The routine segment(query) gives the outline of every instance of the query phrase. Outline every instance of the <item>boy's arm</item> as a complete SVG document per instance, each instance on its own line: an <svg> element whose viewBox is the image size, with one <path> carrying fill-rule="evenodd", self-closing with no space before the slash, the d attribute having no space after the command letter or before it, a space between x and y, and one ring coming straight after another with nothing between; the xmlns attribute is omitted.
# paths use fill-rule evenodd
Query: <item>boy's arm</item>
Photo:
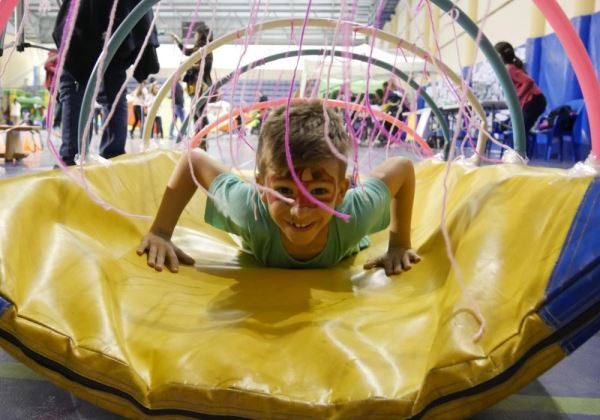
<svg viewBox="0 0 600 420"><path fill-rule="evenodd" d="M396 274L410 269L413 263L417 263L422 259L411 248L411 239L410 235L412 211L415 187L415 176L412 162L405 158L398 157L387 160L377 167L369 176L382 180L388 187L391 197L391 212L389 244L387 252L383 255L370 260L364 265L365 270L375 267L383 267L387 275Z"/></svg>
<svg viewBox="0 0 600 420"><path fill-rule="evenodd" d="M144 237L137 250L138 255L148 254L147 262L150 266L161 272L166 261L170 271L177 272L180 261L185 264L193 264L194 260L170 242L171 238L179 217L197 189L190 170L190 160L196 179L203 188L208 189L215 178L220 174L229 170L222 164L211 157L206 152L197 149L183 155L171 176L150 230Z"/></svg>

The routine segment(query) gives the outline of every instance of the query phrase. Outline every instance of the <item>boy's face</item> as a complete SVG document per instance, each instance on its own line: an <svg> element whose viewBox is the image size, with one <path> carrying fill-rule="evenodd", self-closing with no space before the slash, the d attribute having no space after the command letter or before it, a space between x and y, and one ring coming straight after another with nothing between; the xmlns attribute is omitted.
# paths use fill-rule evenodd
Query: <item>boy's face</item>
<svg viewBox="0 0 600 420"><path fill-rule="evenodd" d="M317 241L322 240L328 231L326 228L331 218L332 214L314 204L305 196L299 190L288 171L279 171L268 169L263 180L258 180L261 184L274 190L283 196L292 199L294 203L287 203L271 193L265 192L261 194L262 200L267 203L270 215L285 237L296 246L309 246ZM333 158L314 164L297 168L295 170L303 185L313 198L332 208L341 203L348 188L349 183L340 170L341 163Z"/></svg>

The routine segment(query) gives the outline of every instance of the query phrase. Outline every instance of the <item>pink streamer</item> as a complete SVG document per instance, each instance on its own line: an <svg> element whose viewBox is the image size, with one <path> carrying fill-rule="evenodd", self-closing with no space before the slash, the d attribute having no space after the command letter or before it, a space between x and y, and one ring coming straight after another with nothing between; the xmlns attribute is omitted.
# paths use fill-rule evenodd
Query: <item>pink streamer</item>
<svg viewBox="0 0 600 420"><path fill-rule="evenodd" d="M108 45L113 32L114 23L116 16L116 12L119 0L115 0L113 4L110 12L108 26L105 33L103 47L99 57L98 66L96 74L96 80L93 91L91 103L94 104L98 95L103 78L102 71L106 58ZM79 140L80 148L80 169L83 181L85 178L83 172L83 166L87 155L86 151L88 144L87 139L91 130L92 113L89 113L85 121L83 135ZM84 182L86 186L87 191L87 183ZM100 134L102 137L102 129Z"/></svg>
<svg viewBox="0 0 600 420"><path fill-rule="evenodd" d="M307 197L310 202L320 208L338 217L347 222L349 220L350 216L332 209L325 204L313 197L304 186L295 171L292 159L290 147L289 117L290 105L292 100L294 83L300 59L300 55L298 55L290 84L285 111L285 141L284 143L286 159L291 176L300 192ZM301 50L303 44L306 27L312 4L312 0L309 0L308 2L303 24L301 31L299 43L299 47Z"/></svg>
<svg viewBox="0 0 600 420"><path fill-rule="evenodd" d="M65 59L69 49L76 18L81 0L73 0L69 6L63 31L62 42L59 48L57 70L53 78L50 90L51 94L47 111L47 115L53 115L53 108L52 106L56 99L58 81L63 70ZM143 219L150 219L150 216L140 215L127 212L114 207L109 204L88 187L82 172L79 173L67 170L67 167L61 159L57 150L52 141L48 141L49 148L56 159L60 169L70 178L81 186L92 200L102 207L108 210L113 210L120 214L129 217ZM52 118L47 118L46 127L48 134L48 139L50 139L51 131Z"/></svg>
<svg viewBox="0 0 600 420"><path fill-rule="evenodd" d="M75 24L76 17L79 9L80 0L73 0L69 5L61 39L62 41L58 51L58 65L52 80L50 90L50 97L47 110L47 115L51 117L54 113L54 105L58 91L58 82L62 73L67 53L69 49L71 39ZM49 148L61 169L65 170L66 166L60 157L58 152L52 141L50 141L52 133L52 118L46 118L46 128Z"/></svg>
<svg viewBox="0 0 600 420"><path fill-rule="evenodd" d="M442 205L440 217L440 223L442 235L445 243L447 256L462 294L467 301L467 306L466 311L473 314L479 324L479 328L472 338L475 343L481 338L486 328L486 321L479 306L471 294L466 287L460 266L454 254L451 240L446 223L448 194L449 190L448 182L451 167L456 148L456 141L461 130L462 118L467 108L464 96L461 97L458 90L453 86L447 73L446 73L442 67L441 71L445 81L459 102L459 110L456 120L456 128L451 142L447 165L443 183L443 190ZM436 49L441 61L441 50L436 35L435 27L431 10L430 0L426 0L427 8L432 29L436 43ZM456 19L458 10L453 8L449 13L451 18ZM468 87L463 81L462 88L462 94L466 93Z"/></svg>
<svg viewBox="0 0 600 420"><path fill-rule="evenodd" d="M121 86L117 94L109 112L99 131L99 136L101 139L103 135L116 111L117 106L121 97L125 92L129 82L133 77L134 72L140 62L147 45L150 39L158 17L160 9L160 5L159 3L154 14L150 27L150 29L146 35L136 58L129 71L125 81ZM90 119L90 115L86 122L86 132L83 137L87 139L87 131L90 126L91 128ZM101 53L102 62L98 67L99 71L103 66L105 52ZM92 102L93 104L95 102L98 92L94 91ZM101 77L97 77L97 83L103 79Z"/></svg>

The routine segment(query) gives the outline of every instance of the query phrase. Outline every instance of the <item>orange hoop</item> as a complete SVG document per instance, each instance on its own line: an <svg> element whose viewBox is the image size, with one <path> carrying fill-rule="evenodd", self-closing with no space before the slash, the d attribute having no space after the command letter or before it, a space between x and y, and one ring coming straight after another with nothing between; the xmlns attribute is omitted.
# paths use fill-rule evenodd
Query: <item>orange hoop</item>
<svg viewBox="0 0 600 420"><path fill-rule="evenodd" d="M240 114L255 110L260 110L285 104L289 100L285 98L261 102L234 109L227 115L222 116L201 129L194 137L190 147L196 147L204 136L213 129L229 118L234 118ZM428 156L432 156L433 152L425 140L410 127L403 122L390 115L378 110L371 109L373 115L401 129L411 135L415 140L423 149ZM329 99L324 99L323 101L326 105L337 108L342 108L354 111L365 112L369 112L369 108L364 105Z"/></svg>

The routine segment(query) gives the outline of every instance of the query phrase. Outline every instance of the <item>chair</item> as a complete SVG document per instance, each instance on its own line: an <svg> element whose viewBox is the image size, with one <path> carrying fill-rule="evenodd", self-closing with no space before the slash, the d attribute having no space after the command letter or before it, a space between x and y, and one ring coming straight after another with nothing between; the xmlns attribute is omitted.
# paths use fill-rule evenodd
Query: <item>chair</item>
<svg viewBox="0 0 600 420"><path fill-rule="evenodd" d="M591 150L591 139L589 121L589 117L585 106L578 115L573 128L573 141L575 157L576 161L582 161L586 159Z"/></svg>
<svg viewBox="0 0 600 420"><path fill-rule="evenodd" d="M512 129L508 129L501 131L494 131L493 134L494 138L502 144L512 148L514 147L513 140L513 133ZM505 151L505 149L492 142L490 139L486 144L486 156L491 158L493 153L499 153L499 157L502 158Z"/></svg>
<svg viewBox="0 0 600 420"><path fill-rule="evenodd" d="M547 129L535 132L531 139L530 158L534 159L538 155L539 146L542 146L544 151L542 155L545 160L550 160L554 155L562 163L567 151L567 146L570 146L570 158L574 163L577 159L575 151L574 130L574 124L568 124L574 115L576 119L581 115L584 104L583 99L568 101L565 105L569 106L572 110L570 114L561 113L557 115L552 126Z"/></svg>
<svg viewBox="0 0 600 420"><path fill-rule="evenodd" d="M567 149L567 146L570 146L570 156L573 161L575 161L575 156L573 143L571 134L573 131L564 129L563 127L571 117L566 115L561 115L557 117L553 126L549 131L550 132L541 133L541 135L546 136L545 146L546 144L546 160L551 160L554 154L561 163L565 157Z"/></svg>
<svg viewBox="0 0 600 420"><path fill-rule="evenodd" d="M507 121L494 121L491 128L491 132L492 136L502 144L512 148L514 147L513 136L513 132L512 127L509 120ZM498 153L501 159L505 150L505 149L492 142L490 139L486 144L486 150L485 152L487 157L492 157L492 154Z"/></svg>

